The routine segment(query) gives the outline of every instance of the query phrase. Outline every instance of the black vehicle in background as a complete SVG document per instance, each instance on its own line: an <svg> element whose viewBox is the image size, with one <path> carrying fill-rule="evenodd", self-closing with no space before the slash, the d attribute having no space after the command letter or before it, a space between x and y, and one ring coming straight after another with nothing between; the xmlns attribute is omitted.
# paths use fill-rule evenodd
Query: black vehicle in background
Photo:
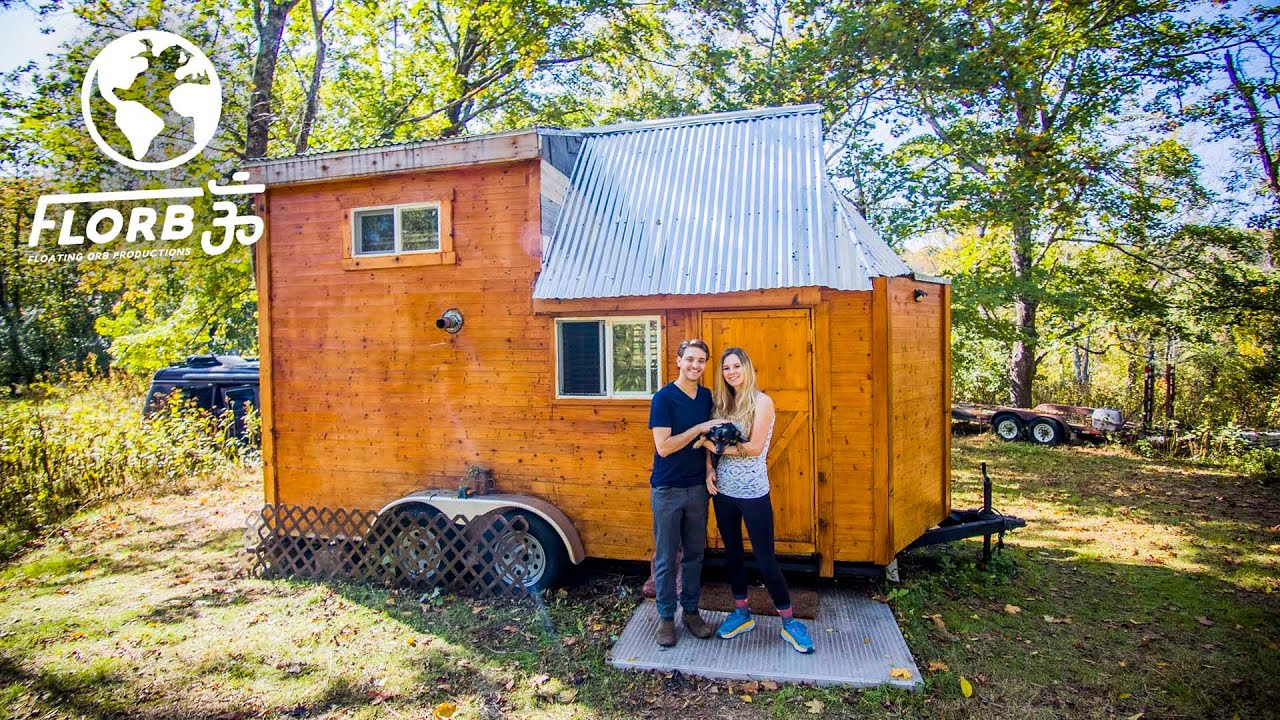
<svg viewBox="0 0 1280 720"><path fill-rule="evenodd" d="M234 413L232 432L238 437L245 438L247 429L245 421L249 406L260 409L259 394L259 362L257 358L244 358L232 355L193 355L182 362L155 372L143 409L144 416L150 415L162 407L171 393L180 392L187 397L193 398L197 406L218 415L229 410Z"/></svg>

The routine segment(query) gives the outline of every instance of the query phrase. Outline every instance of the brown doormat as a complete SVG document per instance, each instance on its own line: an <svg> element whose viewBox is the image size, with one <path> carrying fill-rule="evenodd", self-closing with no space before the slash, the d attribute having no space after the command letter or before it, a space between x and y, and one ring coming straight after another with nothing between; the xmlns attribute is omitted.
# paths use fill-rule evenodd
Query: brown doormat
<svg viewBox="0 0 1280 720"><path fill-rule="evenodd" d="M710 583L702 585L700 608L715 611L730 612L735 608L731 589L726 583ZM814 619L817 613L819 600L816 591L790 589L794 617L806 619ZM753 586L748 588L748 598L749 606L753 614L778 616L778 614L766 588Z"/></svg>

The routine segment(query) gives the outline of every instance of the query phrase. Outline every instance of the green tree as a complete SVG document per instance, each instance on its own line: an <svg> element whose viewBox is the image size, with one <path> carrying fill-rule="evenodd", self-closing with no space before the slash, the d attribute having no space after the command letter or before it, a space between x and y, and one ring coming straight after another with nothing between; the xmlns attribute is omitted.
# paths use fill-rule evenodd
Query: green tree
<svg viewBox="0 0 1280 720"><path fill-rule="evenodd" d="M1140 165L1154 151L1140 143L1141 131L1126 130L1120 122L1137 107L1145 78L1157 69L1148 52L1150 27L1173 21L1182 3L1127 0L1103 4L985 0L973 2L905 0L901 2L841 4L835 12L831 62L873 67L875 77L888 86L896 111L921 131L897 150L910 158L913 202L929 207L936 228L957 233L977 228L982 237L1003 249L992 257L998 265L1000 304L1008 308L1007 327L1000 330L1010 347L1008 365L1009 401L1024 407L1031 402L1037 363L1043 355L1046 304L1070 306L1071 295L1052 297L1057 277L1067 273L1074 252L1061 250L1063 243L1128 241L1123 236L1140 224L1167 225L1178 197L1197 193L1177 173L1161 178L1167 165ZM1125 215L1142 210L1141 221L1126 222ZM1069 334L1070 324L1054 334Z"/></svg>

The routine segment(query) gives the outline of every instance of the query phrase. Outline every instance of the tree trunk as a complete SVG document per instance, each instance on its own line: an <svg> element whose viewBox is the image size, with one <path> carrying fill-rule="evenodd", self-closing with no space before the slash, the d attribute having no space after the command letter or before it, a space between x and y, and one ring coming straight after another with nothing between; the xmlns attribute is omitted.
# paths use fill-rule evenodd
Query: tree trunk
<svg viewBox="0 0 1280 720"><path fill-rule="evenodd" d="M323 33L324 22L335 7L335 3L331 3L329 7L322 15L318 10L318 0L309 0L315 41L315 58L311 77L307 92L303 115L294 151L299 154L306 152L309 146L309 137L318 109L318 98L326 52L326 44Z"/></svg>
<svg viewBox="0 0 1280 720"><path fill-rule="evenodd" d="M0 313L4 318L6 329L6 341L14 363L7 380L12 386L15 375L26 386L35 380L35 369L24 351L21 334L21 323L23 313L21 287L20 282L8 282L8 273L6 268L0 267ZM13 220L15 247L21 247L22 237L22 229L21 220L32 208L23 203L16 203ZM14 267L14 280L21 277L21 271ZM21 263L21 258L14 257L17 263Z"/></svg>
<svg viewBox="0 0 1280 720"><path fill-rule="evenodd" d="M1078 389L1082 396L1087 393L1090 382L1090 356L1091 334L1086 333L1084 345L1076 344L1073 349L1075 380Z"/></svg>
<svg viewBox="0 0 1280 720"><path fill-rule="evenodd" d="M266 157L267 152L270 126L273 118L271 104L277 61L288 14L300 0L265 0L266 11L264 16L262 2L254 2L254 16L258 37L258 48L253 69L251 95L247 119L246 141L244 154L246 158Z"/></svg>
<svg viewBox="0 0 1280 720"><path fill-rule="evenodd" d="M1015 407L1030 408L1032 401L1032 391L1036 368L1038 341L1036 322L1038 299L1028 292L1027 288L1032 287L1032 273L1033 267L1030 224L1024 223L1015 223L1010 251L1011 263L1014 272L1016 287L1014 294L1015 328L1017 336L1012 346L1008 371L1010 404Z"/></svg>

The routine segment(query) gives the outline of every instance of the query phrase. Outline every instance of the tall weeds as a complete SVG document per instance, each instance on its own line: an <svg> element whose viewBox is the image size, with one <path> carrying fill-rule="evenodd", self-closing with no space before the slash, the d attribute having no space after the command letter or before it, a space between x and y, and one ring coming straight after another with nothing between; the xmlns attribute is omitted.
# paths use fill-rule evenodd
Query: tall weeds
<svg viewBox="0 0 1280 720"><path fill-rule="evenodd" d="M215 418L175 398L162 411L144 419L140 413L147 384L144 378L121 376L105 379L74 373L60 384L31 386L27 399L0 405L0 560L12 554L26 539L41 532L89 504L119 495L176 483L190 476L223 474L257 460L257 444L234 439L225 431L231 417Z"/></svg>

